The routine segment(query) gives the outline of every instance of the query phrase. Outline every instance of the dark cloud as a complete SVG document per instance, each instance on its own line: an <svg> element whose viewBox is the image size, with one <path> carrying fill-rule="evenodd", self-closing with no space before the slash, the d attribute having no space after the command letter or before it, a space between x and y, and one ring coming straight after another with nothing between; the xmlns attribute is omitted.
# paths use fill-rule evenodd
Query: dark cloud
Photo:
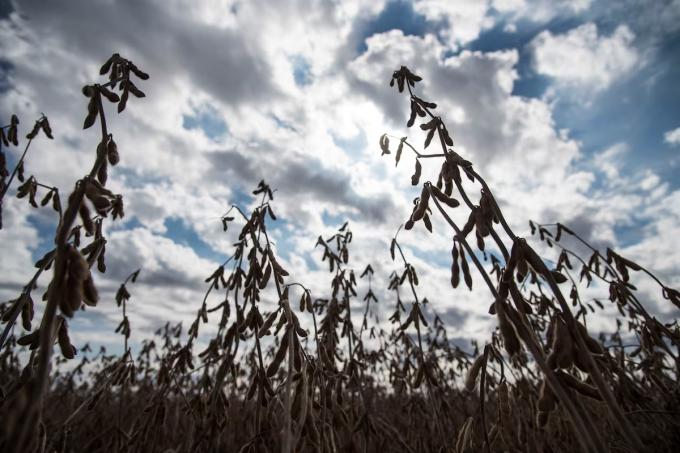
<svg viewBox="0 0 680 453"><path fill-rule="evenodd" d="M443 312L438 314L444 323L445 326L451 328L456 328L461 329L470 315L471 314L458 308L453 306L448 308Z"/></svg>
<svg viewBox="0 0 680 453"><path fill-rule="evenodd" d="M226 176L233 178L244 188L249 188L261 179L265 179L270 185L278 190L282 197L291 202L286 208L294 210L304 201L332 203L340 210L358 210L363 220L383 224L389 217L389 212L396 209L393 200L386 195L375 197L365 197L352 188L350 172L346 171L329 170L322 162L316 159L301 160L290 160L284 165L271 164L264 157L260 159L248 158L235 149L208 153L211 169L207 177L216 181L224 181ZM257 155L261 153L284 152L277 149L269 152L267 146L254 145L248 152Z"/></svg>
<svg viewBox="0 0 680 453"><path fill-rule="evenodd" d="M15 6L22 20L21 24L29 29L41 40L57 40L81 58L88 59L87 64L99 64L114 52L120 52L131 58L153 76L156 86L163 86L164 78L187 77L197 87L226 105L263 100L270 101L276 92L271 79L271 70L258 43L252 36L237 29L220 28L204 24L197 24L163 2L144 2L133 0L108 1L76 0L65 2L45 2L38 0L25 0Z"/></svg>

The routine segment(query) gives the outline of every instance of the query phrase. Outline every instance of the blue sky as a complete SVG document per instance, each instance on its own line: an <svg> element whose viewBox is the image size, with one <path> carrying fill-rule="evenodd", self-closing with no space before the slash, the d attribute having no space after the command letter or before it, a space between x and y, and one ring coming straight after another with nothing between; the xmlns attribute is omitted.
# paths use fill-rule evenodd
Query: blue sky
<svg viewBox="0 0 680 453"><path fill-rule="evenodd" d="M318 234L327 235L349 219L356 238L352 250L355 270L372 263L379 286L395 267L388 256L389 239L406 219L418 189L410 187L411 155L396 168L392 160L379 155L378 138L384 131L422 143L417 130L407 130L408 101L387 86L393 70L404 64L423 77L420 94L436 102L455 139L457 151L473 161L495 190L514 229L528 236L528 219L569 224L598 246L613 246L648 265L669 283L680 284L680 252L675 245L680 229L680 86L680 1L551 1L543 0L323 2L299 1L266 2L157 0L0 2L0 117L18 113L25 128L44 111L56 132L53 143L40 138L26 160L27 172L66 191L88 167L98 137L80 129L85 109L79 87L96 79L98 66L113 52L120 52L152 75L142 86L148 95L109 121L123 160L110 174L111 189L126 196L125 220L108 226L110 271L96 278L108 298L130 271L142 267L137 298L148 301L130 309L140 336L168 320L189 320L199 303L203 279L230 253L235 231L221 232L220 216L234 203L249 209L256 200L248 194L262 178L276 188L274 208L281 220L270 225L278 251L295 276L323 296L331 281L313 245ZM494 322L485 314L487 296L477 284L472 293L453 292L447 285L451 237L438 218L433 236L419 228L399 236L428 285L423 289L437 312L465 314L451 319L457 336L481 336ZM6 228L1 232L0 295L8 300L30 277L32 261L49 249L55 216L12 198L4 205ZM115 306L104 302L94 321L79 326L80 338L109 342L116 336L102 333L119 318ZM659 302L654 309L661 317L677 315ZM425 179L436 179L436 168L424 167ZM642 281L641 286L655 300L653 287ZM390 312L393 302L386 299L383 311ZM7 153L11 165L18 150Z"/></svg>

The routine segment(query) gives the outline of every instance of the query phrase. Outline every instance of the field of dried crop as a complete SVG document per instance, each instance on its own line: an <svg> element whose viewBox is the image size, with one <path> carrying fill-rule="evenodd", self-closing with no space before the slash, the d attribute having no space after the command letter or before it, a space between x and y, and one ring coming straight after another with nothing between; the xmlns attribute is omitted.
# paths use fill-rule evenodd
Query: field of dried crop
<svg viewBox="0 0 680 453"><path fill-rule="evenodd" d="M260 202L250 213L235 205L221 217L223 228L241 231L228 259L206 278L206 293L191 326L167 324L143 342L136 357L128 343L132 327L125 309L135 294L135 281L143 269L132 272L116 292L123 354L119 356L71 342L68 323L84 306L95 311L99 296L91 273L106 271L104 224L124 216L123 196L107 189L108 168L127 156L119 149L105 119L107 107L133 108L150 76L116 53L100 69L108 80L83 87L87 108L84 128L101 127L101 136L90 172L71 187L59 189L24 175L24 160L33 139L53 136L47 117L40 117L25 138L14 115L0 134L0 204L15 194L35 207L51 205L59 219L52 250L35 263L35 275L15 298L0 305L0 450L8 452L399 452L670 452L680 450L680 329L677 322L663 323L648 313L635 283L647 278L659 285L657 297L680 308L680 291L667 286L644 267L611 250L597 250L566 225L530 222L533 238L518 238L507 223L493 192L471 162L456 152L444 118L437 116L435 102L418 97L419 77L404 66L394 72L390 84L410 101L409 127L421 127L424 143L386 134L378 139L382 154L415 168L410 183L422 190L387 250L398 270L389 277L389 299L379 302L393 308L389 331L374 322L370 314L376 299L371 263L353 263L351 225L343 224L333 236L317 238L318 258L328 270L328 292L314 295L302 282L294 282L279 261L267 230L276 227L274 189L263 180L253 189ZM427 228L451 229L451 285L459 291L470 290L476 273L488 289L488 316L497 319L497 327L483 343L466 352L449 341L444 323L418 292L425 284L398 241L420 221ZM588 327L589 319L607 304L619 310L614 334L595 336ZM423 174L422 159L435 159L442 164L432 184ZM198 340L210 312L219 315L219 324L212 337ZM4 154L20 144L18 164L9 172ZM593 281L610 292L594 299L583 295ZM540 257L530 244L543 243L555 256ZM262 309L263 298L279 300L275 312ZM465 212L466 222L458 224L450 213ZM213 306L208 302L216 293L224 301ZM360 319L349 308L359 306L364 314Z"/></svg>

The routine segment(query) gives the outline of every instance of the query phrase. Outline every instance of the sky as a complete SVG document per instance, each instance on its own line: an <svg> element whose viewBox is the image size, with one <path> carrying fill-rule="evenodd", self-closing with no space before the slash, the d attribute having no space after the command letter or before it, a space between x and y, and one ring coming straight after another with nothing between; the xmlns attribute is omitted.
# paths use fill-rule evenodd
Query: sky
<svg viewBox="0 0 680 453"><path fill-rule="evenodd" d="M257 203L251 192L262 178L276 190L273 206L279 220L268 225L277 250L293 281L303 282L318 297L328 296L331 277L315 245L318 234L327 237L347 220L355 236L350 248L350 265L359 273L370 263L376 272L373 284L380 301L374 309L383 325L394 308L394 296L385 291L389 274L401 266L389 258L390 239L408 217L419 190L410 186L414 157L406 154L397 168L390 156L381 156L378 137L385 132L423 146L419 128L407 129L409 100L388 85L393 71L404 65L424 78L417 88L420 97L435 101L457 149L488 181L514 231L529 237L529 218L542 223L563 222L600 248L612 247L653 271L663 282L680 287L680 68L680 0L631 1L465 0L378 1L84 0L0 0L0 119L18 114L23 132L43 112L49 119L56 139L36 138L26 158L26 172L66 193L91 166L98 138L97 128L81 130L87 107L80 87L98 80L98 68L114 51L131 60L152 77L138 84L147 97L133 100L121 116L112 109L106 115L122 159L109 173L109 188L124 195L126 218L106 224L108 272L94 276L102 297L98 307L77 314L70 324L74 341L117 346L123 341L113 331L123 315L114 303L114 291L130 272L142 268L128 308L135 343L167 322L190 322L201 304L206 278L230 254L240 225L223 233L220 217L232 203L250 209ZM472 292L449 287L451 233L441 217L434 215L432 235L419 225L398 235L408 258L418 270L421 295L429 299L428 314L438 313L445 321L451 338L487 338L496 321L486 313L491 297L475 275ZM0 233L0 299L13 299L33 275L33 262L50 249L57 219L49 208L36 209L11 196L4 204L4 228ZM646 307L658 318L672 321L678 314L648 279L635 279ZM437 168L424 164L422 181L437 179ZM593 326L611 330L611 309ZM530 242L548 258L555 253L532 238ZM11 148L7 157L12 165L21 151ZM593 288L593 294L606 298L606 288ZM36 301L48 282L40 280ZM361 281L360 296L368 289Z"/></svg>

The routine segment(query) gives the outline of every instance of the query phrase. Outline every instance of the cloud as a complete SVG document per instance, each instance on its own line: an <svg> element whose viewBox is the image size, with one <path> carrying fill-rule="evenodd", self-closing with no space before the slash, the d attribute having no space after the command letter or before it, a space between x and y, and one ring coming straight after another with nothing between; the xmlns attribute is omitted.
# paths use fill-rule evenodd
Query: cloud
<svg viewBox="0 0 680 453"><path fill-rule="evenodd" d="M482 31L489 28L493 25L493 19L487 16L489 6L487 1L470 2L463 0L450 0L446 1L436 0L415 0L413 9L424 16L430 21L446 21L448 26L441 31L442 37L449 47L454 49L477 38Z"/></svg>
<svg viewBox="0 0 680 453"><path fill-rule="evenodd" d="M591 6L593 0L492 0L491 3L493 8L507 19L512 25L519 20L527 20L537 23L545 23L558 16L562 18L580 14L588 10Z"/></svg>
<svg viewBox="0 0 680 453"><path fill-rule="evenodd" d="M680 127L675 129L668 131L664 134L664 142L672 146L675 146L680 145Z"/></svg>
<svg viewBox="0 0 680 453"><path fill-rule="evenodd" d="M556 35L546 30L538 34L529 45L533 60L534 68L538 73L549 77L564 85L594 91L604 90L630 72L640 60L639 52L633 47L634 33L625 25L619 25L610 36L599 35L596 23L589 22L574 28L563 34Z"/></svg>
<svg viewBox="0 0 680 453"><path fill-rule="evenodd" d="M629 151L629 147L624 143L616 143L594 157L593 162L596 167L605 174L608 179L613 181L619 177L621 165L622 166L624 154Z"/></svg>

